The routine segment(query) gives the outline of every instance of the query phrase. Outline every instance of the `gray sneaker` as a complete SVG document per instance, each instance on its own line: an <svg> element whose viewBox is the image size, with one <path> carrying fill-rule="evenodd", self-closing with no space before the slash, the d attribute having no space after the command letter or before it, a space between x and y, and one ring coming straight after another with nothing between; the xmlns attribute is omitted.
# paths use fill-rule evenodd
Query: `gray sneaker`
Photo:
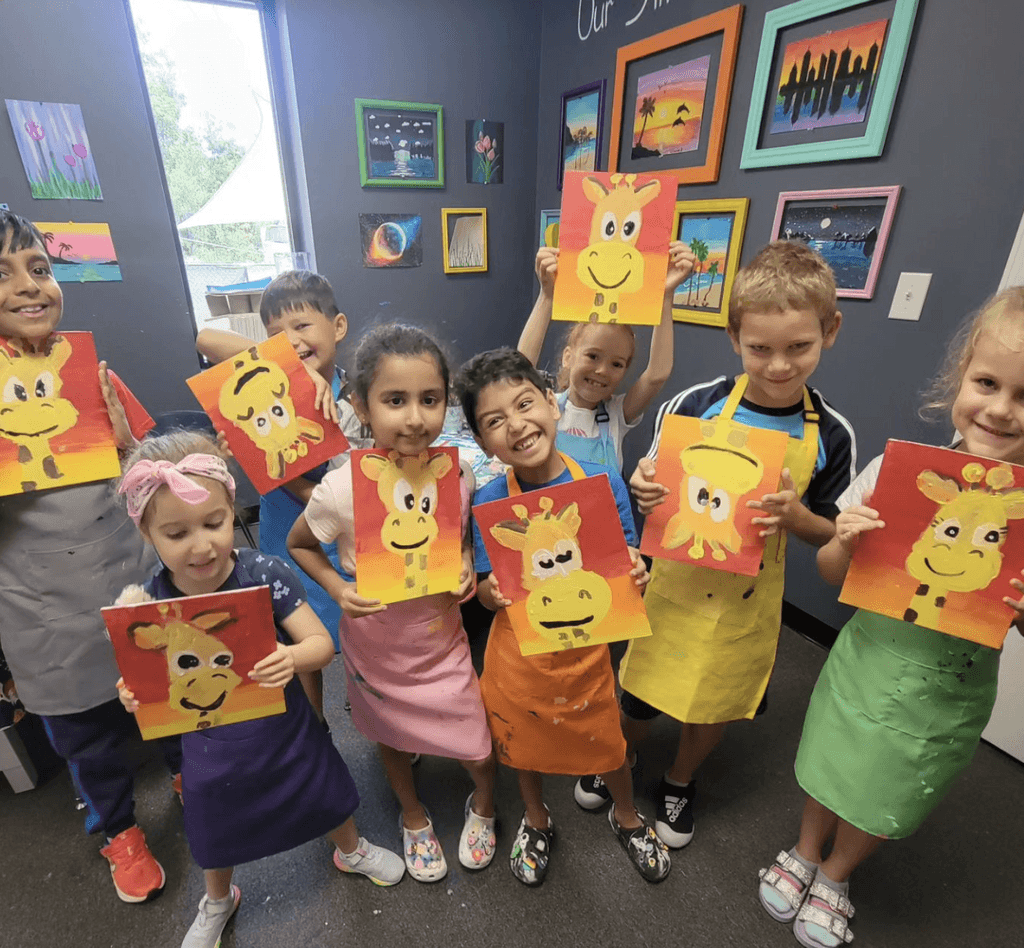
<svg viewBox="0 0 1024 948"><path fill-rule="evenodd" d="M333 859L335 866L342 872L363 874L378 886L390 886L400 881L406 871L405 863L402 857L388 850L370 843L360 836L357 848L352 854L345 854L336 848Z"/></svg>
<svg viewBox="0 0 1024 948"><path fill-rule="evenodd" d="M240 888L232 883L229 896L222 900L212 901L205 894L200 902L198 913L182 943L182 948L220 948L222 931L239 906L241 895Z"/></svg>

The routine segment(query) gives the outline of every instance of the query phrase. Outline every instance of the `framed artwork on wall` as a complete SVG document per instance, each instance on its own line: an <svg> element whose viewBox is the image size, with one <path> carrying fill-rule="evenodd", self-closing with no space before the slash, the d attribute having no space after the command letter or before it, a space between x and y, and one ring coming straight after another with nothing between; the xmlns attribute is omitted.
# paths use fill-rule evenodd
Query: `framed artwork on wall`
<svg viewBox="0 0 1024 948"><path fill-rule="evenodd" d="M565 170L598 171L603 133L603 117L606 81L602 79L563 93L561 100L561 115L559 148L557 170L557 187L561 191Z"/></svg>
<svg viewBox="0 0 1024 948"><path fill-rule="evenodd" d="M727 324L730 294L739 262L749 205L749 198L677 201L673 231L674 238L687 244L697 257L697 264L689 278L677 287L673 297L673 319L724 328Z"/></svg>
<svg viewBox="0 0 1024 948"><path fill-rule="evenodd" d="M361 186L366 187L444 187L444 157L443 110L440 105L356 98L355 103Z"/></svg>
<svg viewBox="0 0 1024 948"><path fill-rule="evenodd" d="M740 165L741 169L876 157L882 153L911 35L919 0L802 0L766 13Z"/></svg>
<svg viewBox="0 0 1024 948"><path fill-rule="evenodd" d="M488 271L487 242L487 208L442 208L443 265L445 273L463 273L484 272Z"/></svg>
<svg viewBox="0 0 1024 948"><path fill-rule="evenodd" d="M618 49L617 54L608 166L611 172L674 174L679 184L714 183L718 177L744 6L736 5Z"/></svg>
<svg viewBox="0 0 1024 948"><path fill-rule="evenodd" d="M876 188L859 188L818 191L784 192L780 194L771 239L801 240L812 247L829 263L835 275L838 297L872 299L902 186Z"/></svg>
<svg viewBox="0 0 1024 948"><path fill-rule="evenodd" d="M561 211L559 207L554 209L542 209L540 213L539 247L558 248L558 235Z"/></svg>

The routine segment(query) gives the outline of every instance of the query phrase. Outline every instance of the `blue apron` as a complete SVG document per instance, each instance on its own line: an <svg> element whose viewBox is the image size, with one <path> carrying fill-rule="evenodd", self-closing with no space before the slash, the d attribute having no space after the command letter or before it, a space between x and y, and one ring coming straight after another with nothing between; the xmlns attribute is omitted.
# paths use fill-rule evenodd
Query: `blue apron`
<svg viewBox="0 0 1024 948"><path fill-rule="evenodd" d="M562 452L568 455L578 462L587 462L603 465L617 473L621 473L621 468L615 443L610 434L610 417L603 401L597 405L595 419L598 425L598 437L585 437L558 430L556 437L556 447ZM560 412L565 413L568 396L567 390L557 394L556 398Z"/></svg>
<svg viewBox="0 0 1024 948"><path fill-rule="evenodd" d="M261 497L260 512L259 545L262 552L273 554L284 560L303 580L308 602L331 635L336 653L340 650L339 630L340 616L340 607L322 588L305 574L288 553L286 541L291 528L305 507L301 501L282 486ZM337 543L322 546L334 569L341 573ZM314 483L319 483L327 472L327 464L322 464L301 475ZM336 372L332 385L332 391L336 401L340 399L343 382L340 373Z"/></svg>

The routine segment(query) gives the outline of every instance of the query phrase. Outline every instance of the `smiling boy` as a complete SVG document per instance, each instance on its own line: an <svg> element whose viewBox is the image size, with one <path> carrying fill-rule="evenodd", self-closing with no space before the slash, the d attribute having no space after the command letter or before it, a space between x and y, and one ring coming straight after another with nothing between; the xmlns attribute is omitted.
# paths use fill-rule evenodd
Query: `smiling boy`
<svg viewBox="0 0 1024 948"><path fill-rule="evenodd" d="M497 585L478 526L474 520L473 531L479 600L496 614L490 631L480 684L498 759L516 771L525 810L509 857L513 874L526 885L540 885L545 877L555 830L542 795L542 774L601 773L614 802L608 817L613 830L636 868L651 883L665 879L671 866L667 851L633 804L632 785L615 700L615 682L608 649L604 644L554 653L523 657L505 609L510 604ZM621 525L634 560L633 576L640 587L647 582L647 572L635 549L637 539L626 489L620 476L600 465L576 462L559 453L556 444L559 409L547 380L522 353L502 348L476 356L462 367L458 386L464 412L479 446L511 467L508 477L497 477L475 493L475 505L593 475L607 474L615 497Z"/></svg>

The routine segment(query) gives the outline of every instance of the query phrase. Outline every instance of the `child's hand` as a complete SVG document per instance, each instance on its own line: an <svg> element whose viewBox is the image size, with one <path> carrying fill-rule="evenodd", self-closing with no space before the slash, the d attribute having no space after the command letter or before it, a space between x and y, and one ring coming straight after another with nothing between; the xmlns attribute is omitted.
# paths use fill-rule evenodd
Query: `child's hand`
<svg viewBox="0 0 1024 948"><path fill-rule="evenodd" d="M537 253L535 261L535 272L540 284L542 293L549 296L553 295L558 262L558 248L541 247Z"/></svg>
<svg viewBox="0 0 1024 948"><path fill-rule="evenodd" d="M851 507L839 513L835 522L837 541L852 555L859 542L860 534L875 529L883 528L885 524L879 517L878 511L868 506L871 496L870 492L863 497L864 504Z"/></svg>
<svg viewBox="0 0 1024 948"><path fill-rule="evenodd" d="M1010 596L1004 597L1002 601L1014 610L1015 615L1011 623L1023 637L1024 635L1024 582L1019 578L1010 579L1010 584L1020 598L1015 599ZM1022 571L1021 576L1024 576L1024 571Z"/></svg>
<svg viewBox="0 0 1024 948"><path fill-rule="evenodd" d="M491 573L483 583L478 586L478 594L482 590L495 608L505 608L512 605L512 601L504 596L501 591L494 573Z"/></svg>
<svg viewBox="0 0 1024 948"><path fill-rule="evenodd" d="M783 469L781 476L781 491L764 495L760 501L755 500L747 501L746 507L766 512L767 516L752 518L751 523L763 525L764 529L760 531L759 536L766 537L784 530L793 530L806 509L797 493L788 469Z"/></svg>
<svg viewBox="0 0 1024 948"><path fill-rule="evenodd" d="M123 678L119 678L116 684L119 698L122 704L129 713L136 713L140 706L133 693L126 686Z"/></svg>
<svg viewBox="0 0 1024 948"><path fill-rule="evenodd" d="M633 567L630 572L638 588L643 589L648 583L651 577L645 562L640 555L639 550L629 547L629 552Z"/></svg>
<svg viewBox="0 0 1024 948"><path fill-rule="evenodd" d="M347 617L352 618L358 618L386 610L387 606L376 599L367 599L357 594L355 583L345 583L336 600Z"/></svg>
<svg viewBox="0 0 1024 948"><path fill-rule="evenodd" d="M217 430L216 435L216 442L220 450L224 455L226 459L233 459L234 456L228 444L227 437L223 430Z"/></svg>
<svg viewBox="0 0 1024 948"><path fill-rule="evenodd" d="M336 425L339 423L339 417L331 386L323 376L304 361L302 365L307 371L314 385L315 391L314 405L317 410L322 412L325 421L329 421Z"/></svg>
<svg viewBox="0 0 1024 948"><path fill-rule="evenodd" d="M460 574L460 586L455 590L453 590L451 594L456 601L460 603L472 595L475 585L475 575L473 560L473 554L471 549L465 548L462 553L462 570Z"/></svg>
<svg viewBox="0 0 1024 948"><path fill-rule="evenodd" d="M639 462L637 467L630 479L629 485L637 502L640 513L646 516L656 507L662 503L671 492L669 488L654 481L655 469L655 462L648 458L642 457Z"/></svg>
<svg viewBox="0 0 1024 948"><path fill-rule="evenodd" d="M260 687L283 687L289 683L295 673L295 667L292 647L278 642L275 651L257 662L249 673L249 677L260 684Z"/></svg>
<svg viewBox="0 0 1024 948"><path fill-rule="evenodd" d="M680 241L672 241L669 246L669 267L666 275L665 286L666 295L672 295L677 287L689 277L693 270L696 263L696 256L688 246Z"/></svg>
<svg viewBox="0 0 1024 948"><path fill-rule="evenodd" d="M98 369L98 374L101 391L112 427L116 443L119 450L124 450L135 445L136 441L132 432L125 413L109 375L106 361L100 361Z"/></svg>

